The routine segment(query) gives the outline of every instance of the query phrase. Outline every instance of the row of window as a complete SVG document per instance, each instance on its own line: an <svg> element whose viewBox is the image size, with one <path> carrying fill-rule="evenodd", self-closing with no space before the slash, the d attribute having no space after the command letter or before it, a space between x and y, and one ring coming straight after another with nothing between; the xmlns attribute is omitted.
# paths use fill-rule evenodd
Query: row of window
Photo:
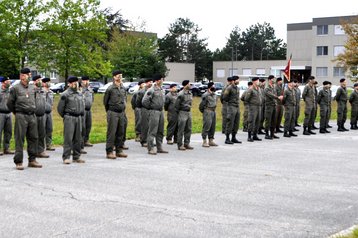
<svg viewBox="0 0 358 238"><path fill-rule="evenodd" d="M328 55L328 46L317 46L316 50L317 54L317 56ZM345 51L345 47L342 45L337 45L339 46L334 46L333 49L333 56L335 56L335 57L339 55L339 54L343 54Z"/></svg>
<svg viewBox="0 0 358 238"><path fill-rule="evenodd" d="M328 35L328 25L317 25L317 35ZM341 25L334 25L334 34L337 35L344 35L345 33L345 32Z"/></svg>
<svg viewBox="0 0 358 238"><path fill-rule="evenodd" d="M328 67L317 67L316 70L316 76L319 77L327 77L328 75ZM344 68L340 67L333 67L333 77L343 77L345 76L345 72Z"/></svg>

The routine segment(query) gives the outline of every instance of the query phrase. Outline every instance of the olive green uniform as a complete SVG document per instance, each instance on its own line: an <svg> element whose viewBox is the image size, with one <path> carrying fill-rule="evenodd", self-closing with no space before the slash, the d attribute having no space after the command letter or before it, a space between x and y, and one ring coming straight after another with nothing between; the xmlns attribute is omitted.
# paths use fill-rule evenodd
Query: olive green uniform
<svg viewBox="0 0 358 238"><path fill-rule="evenodd" d="M301 94L301 90L297 87L295 87L296 99L295 115L295 125L298 125L298 121L300 114L300 106Z"/></svg>
<svg viewBox="0 0 358 238"><path fill-rule="evenodd" d="M137 107L136 101L138 94L139 90L133 94L131 101L131 105L134 112L135 120L135 132L137 137L141 135L141 105L138 105Z"/></svg>
<svg viewBox="0 0 358 238"><path fill-rule="evenodd" d="M211 93L207 91L207 92L203 94L201 99L202 99L199 105L199 109L203 114L203 120L202 135L202 139L206 140L208 136L209 139L214 139L215 130L216 126L216 109L217 101L216 94L213 92Z"/></svg>
<svg viewBox="0 0 358 238"><path fill-rule="evenodd" d="M46 135L45 120L45 115L46 99L46 95L42 88L36 88L35 91L35 100L36 108L35 113L37 121L38 134L37 149L36 147L37 154L41 154L45 149L45 139Z"/></svg>
<svg viewBox="0 0 358 238"><path fill-rule="evenodd" d="M260 123L260 113L262 101L262 96L261 98L260 92L258 88L253 87L253 88L247 90L247 92L245 96L245 100L248 104L249 109L248 118L248 132L249 132L253 133L254 137L256 135L259 129Z"/></svg>
<svg viewBox="0 0 358 238"><path fill-rule="evenodd" d="M319 104L320 108L320 128L321 130L325 130L327 129L328 119L328 115L329 111L328 109L330 101L330 93L328 89L323 88L323 89L319 91L317 98L317 103Z"/></svg>
<svg viewBox="0 0 358 238"><path fill-rule="evenodd" d="M266 133L269 131L273 134L276 124L275 119L276 121L276 106L278 99L278 97L275 91L274 87L269 84L268 84L265 89L264 91L265 97L265 115L264 113L265 121L265 129Z"/></svg>
<svg viewBox="0 0 358 238"><path fill-rule="evenodd" d="M177 99L175 103L175 107L178 112L178 129L177 144L179 149L183 144L184 142L184 146L189 146L190 142L190 139L192 131L192 116L191 112L192 102L192 94L190 91L183 89L178 95ZM183 142L183 138L184 136L184 140Z"/></svg>
<svg viewBox="0 0 358 238"><path fill-rule="evenodd" d="M173 136L175 144L177 142L178 124L178 113L176 109L175 108L175 102L178 96L178 92L169 92L165 97L164 107L167 112L167 118L168 122L167 127L167 135L166 137L167 141L172 140Z"/></svg>
<svg viewBox="0 0 358 238"><path fill-rule="evenodd" d="M354 90L350 96L349 99L349 101L351 105L351 129L358 129L357 127L358 113L358 91L356 90Z"/></svg>
<svg viewBox="0 0 358 238"><path fill-rule="evenodd" d="M314 125L315 115L315 109L316 105L315 100L316 102L315 95L315 87L308 84L307 84L304 89L302 95L302 97L305 103L305 109L304 128L312 129L313 123Z"/></svg>
<svg viewBox="0 0 358 238"><path fill-rule="evenodd" d="M10 91L7 87L7 89L2 89L1 87L0 92L0 147L2 146L4 151L5 151L9 150L10 142L12 135L12 115L10 111L7 106L7 103L9 96Z"/></svg>
<svg viewBox="0 0 358 238"><path fill-rule="evenodd" d="M35 90L34 85L30 85L24 86L21 81L20 83L16 85L10 89L10 95L7 104L7 106L11 112L15 114L15 145L16 149L14 159L15 164L19 164L23 162L23 149L25 136L27 140L27 151L29 158L29 162L35 161L36 157L36 146L38 138L37 123L35 113L36 108L35 99Z"/></svg>
<svg viewBox="0 0 358 238"><path fill-rule="evenodd" d="M46 92L45 93L45 126L46 134L45 138L46 148L50 148L52 144L52 138L53 126L52 109L54 100L54 96L52 91L50 90Z"/></svg>
<svg viewBox="0 0 358 238"><path fill-rule="evenodd" d="M285 110L285 117L284 128L285 134L288 132L292 133L293 130L295 125L295 114L296 98L296 94L295 96L296 91L294 89L287 88L284 92L283 102Z"/></svg>
<svg viewBox="0 0 358 238"><path fill-rule="evenodd" d="M145 86L143 89L139 90L136 99L136 103L137 107L141 108L141 122L140 120L141 128L141 134L140 143L143 145L147 143L148 129L149 109L142 105L142 100L144 96L147 89Z"/></svg>
<svg viewBox="0 0 358 238"><path fill-rule="evenodd" d="M279 132L280 130L281 123L284 111L284 107L282 101L278 100L276 106L276 132ZM274 88L277 96L282 96L284 92L283 89L283 85L278 85L276 84Z"/></svg>
<svg viewBox="0 0 358 238"><path fill-rule="evenodd" d="M347 101L348 99L347 92L346 88L340 87L337 90L335 98L337 102L337 123L338 127L343 127L347 117Z"/></svg>
<svg viewBox="0 0 358 238"><path fill-rule="evenodd" d="M241 96L241 102L242 100L244 105L243 122L243 131L246 132L248 131L248 116L249 106L247 102L246 103L245 98L247 90L243 92Z"/></svg>
<svg viewBox="0 0 358 238"><path fill-rule="evenodd" d="M84 131L84 135L83 140L84 142L88 142L89 141L89 137L92 126L92 113L91 108L93 104L94 100L93 91L92 89L87 87L83 87L82 92L82 93L84 97L85 110L84 113L84 127L83 125Z"/></svg>
<svg viewBox="0 0 358 238"><path fill-rule="evenodd" d="M236 135L239 128L240 120L240 89L234 84L230 84L225 90L223 97L223 99L227 104L226 125L226 130L225 135L231 134Z"/></svg>

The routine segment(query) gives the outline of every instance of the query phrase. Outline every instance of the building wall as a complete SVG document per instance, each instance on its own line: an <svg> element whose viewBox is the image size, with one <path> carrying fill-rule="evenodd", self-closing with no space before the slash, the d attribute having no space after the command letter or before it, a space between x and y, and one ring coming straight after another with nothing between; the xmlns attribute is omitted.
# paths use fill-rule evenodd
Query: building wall
<svg viewBox="0 0 358 238"><path fill-rule="evenodd" d="M166 62L165 64L168 70L168 72L166 78L167 81L171 81L180 83L184 80L189 80L192 82L196 81L195 80L195 64L193 63L178 63Z"/></svg>

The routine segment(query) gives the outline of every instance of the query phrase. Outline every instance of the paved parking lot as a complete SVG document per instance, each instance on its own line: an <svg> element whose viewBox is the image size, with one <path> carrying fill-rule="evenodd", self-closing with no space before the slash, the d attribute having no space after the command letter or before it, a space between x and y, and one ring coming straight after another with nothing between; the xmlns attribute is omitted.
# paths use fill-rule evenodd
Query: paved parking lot
<svg viewBox="0 0 358 238"><path fill-rule="evenodd" d="M45 167L41 169L31 169L26 167L24 171L15 171L11 156L0 156L0 237L215 237L325 237L358 223L358 158L357 153L358 131L338 133L334 127L331 134L304 136L298 131L299 137L250 143L246 141L246 133L239 133L239 139L245 141L240 145L224 145L224 135L217 133L216 141L221 145L216 148L202 148L199 133L192 136L193 151L178 151L175 146L164 145L170 153L153 156L147 155L146 150L132 140L127 142L130 148L127 152L130 157L113 161L105 159L105 144L98 144L91 148L85 148L90 153L84 156L85 164L62 165L61 160L62 147L51 153L51 159L38 159Z"/></svg>

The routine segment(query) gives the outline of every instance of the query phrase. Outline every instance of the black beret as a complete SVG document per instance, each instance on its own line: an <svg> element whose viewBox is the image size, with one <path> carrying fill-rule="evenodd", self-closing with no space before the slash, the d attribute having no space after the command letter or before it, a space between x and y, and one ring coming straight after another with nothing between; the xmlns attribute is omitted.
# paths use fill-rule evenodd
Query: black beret
<svg viewBox="0 0 358 238"><path fill-rule="evenodd" d="M313 76L309 76L308 79L311 80L315 79L315 77Z"/></svg>
<svg viewBox="0 0 358 238"><path fill-rule="evenodd" d="M328 85L330 83L328 81L324 81L323 84L324 85Z"/></svg>
<svg viewBox="0 0 358 238"><path fill-rule="evenodd" d="M275 80L278 82L278 81L282 81L282 79L283 78L279 77Z"/></svg>
<svg viewBox="0 0 358 238"><path fill-rule="evenodd" d="M233 81L234 80L238 80L239 78L239 76L235 76L237 75L231 77Z"/></svg>
<svg viewBox="0 0 358 238"><path fill-rule="evenodd" d="M276 77L273 75L269 75L268 78L268 80L273 79Z"/></svg>
<svg viewBox="0 0 358 238"><path fill-rule="evenodd" d="M89 77L87 76L83 76L82 75L81 80L89 80Z"/></svg>
<svg viewBox="0 0 358 238"><path fill-rule="evenodd" d="M9 79L6 77L0 76L0 82L4 82Z"/></svg>
<svg viewBox="0 0 358 238"><path fill-rule="evenodd" d="M358 85L358 83L356 83L355 82L354 87L357 87Z"/></svg>
<svg viewBox="0 0 358 238"><path fill-rule="evenodd" d="M267 81L263 78L260 78L259 80L260 82L264 82Z"/></svg>
<svg viewBox="0 0 358 238"><path fill-rule="evenodd" d="M69 84L70 83L78 81L78 78L74 76L69 76L68 79Z"/></svg>
<svg viewBox="0 0 358 238"><path fill-rule="evenodd" d="M207 86L208 86L208 89L212 87L214 84L213 82L209 82ZM234 77L235 77L235 76L234 75Z"/></svg>
<svg viewBox="0 0 358 238"><path fill-rule="evenodd" d="M170 86L168 87L172 88L177 86L177 84L170 84Z"/></svg>
<svg viewBox="0 0 358 238"><path fill-rule="evenodd" d="M157 81L162 79L164 77L160 74L156 74L154 75L153 76L153 81Z"/></svg>
<svg viewBox="0 0 358 238"><path fill-rule="evenodd" d="M31 73L31 70L28 68L25 68L21 69L20 73L23 74L27 74Z"/></svg>
<svg viewBox="0 0 358 238"><path fill-rule="evenodd" d="M154 81L150 78L146 78L145 81L145 83Z"/></svg>
<svg viewBox="0 0 358 238"><path fill-rule="evenodd" d="M36 81L36 80L41 78L41 75L37 75L32 77L32 81Z"/></svg>
<svg viewBox="0 0 358 238"><path fill-rule="evenodd" d="M115 76L119 74L121 74L123 73L119 70L115 70L112 72L112 76Z"/></svg>
<svg viewBox="0 0 358 238"><path fill-rule="evenodd" d="M50 78L43 78L42 81L44 83L51 81L50 80Z"/></svg>
<svg viewBox="0 0 358 238"><path fill-rule="evenodd" d="M332 84L329 80L328 83L329 85L333 85Z"/></svg>
<svg viewBox="0 0 358 238"><path fill-rule="evenodd" d="M190 81L189 80L186 80L182 81L182 86L187 86L185 85L189 84Z"/></svg>
<svg viewBox="0 0 358 238"><path fill-rule="evenodd" d="M232 77L228 77L227 80L228 82L229 80L229 82L233 80L233 78Z"/></svg>
<svg viewBox="0 0 358 238"><path fill-rule="evenodd" d="M340 83L344 82L344 81L347 79L344 78L340 79Z"/></svg>
<svg viewBox="0 0 358 238"><path fill-rule="evenodd" d="M145 83L144 79L140 79L138 82L138 85L140 85L144 83Z"/></svg>
<svg viewBox="0 0 358 238"><path fill-rule="evenodd" d="M252 81L256 81L259 80L259 77L256 77L252 78Z"/></svg>
<svg viewBox="0 0 358 238"><path fill-rule="evenodd" d="M248 86L252 86L253 84L254 83L250 81L249 83L248 81Z"/></svg>
<svg viewBox="0 0 358 238"><path fill-rule="evenodd" d="M292 81L295 83L299 83L298 82L296 79Z"/></svg>

